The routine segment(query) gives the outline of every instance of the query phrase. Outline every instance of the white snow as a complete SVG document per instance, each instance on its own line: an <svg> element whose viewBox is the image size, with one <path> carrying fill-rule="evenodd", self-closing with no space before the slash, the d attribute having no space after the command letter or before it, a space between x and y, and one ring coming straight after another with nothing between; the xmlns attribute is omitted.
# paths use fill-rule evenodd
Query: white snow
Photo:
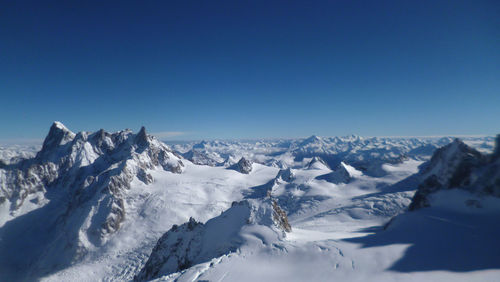
<svg viewBox="0 0 500 282"><path fill-rule="evenodd" d="M125 196L125 220L118 232L109 237L102 247L94 249L85 234L80 236L83 245L89 247L89 253L73 265L43 277L41 281L127 281L132 279L143 267L158 239L175 224L182 224L192 217L203 223L215 218L230 207L232 202L257 195L260 190L272 187L271 194L287 213L293 230L283 238L278 238L267 229L258 224L245 224L238 234L244 240L238 250L200 263L180 272L161 277L159 281L436 281L499 281L500 269L497 263L488 264L487 259L500 261L498 229L489 226L498 225L500 201L494 198L474 196L462 191L446 191L432 195L432 208L409 213L404 213L416 188L410 184L392 185L417 172L422 160L410 159L398 164L385 163L380 168L388 174L381 177L373 177L365 174L347 162L341 164L353 178L351 182L335 184L316 178L331 171L328 167L318 162L310 169L306 169L311 157L296 161L289 148L306 152L344 152L348 140L356 144L349 154L350 160L363 159L381 153L374 149L405 147L404 153L422 144L422 140L369 139L353 136L338 139L314 137L292 143L284 153L270 158L269 152L279 152L278 144L283 141L253 143L237 142L206 142L199 146L217 158L238 160L242 156L258 161L248 175L220 166L196 165L185 159L182 173L176 174L158 168L146 171L153 176L154 183L147 185L135 178ZM0 222L6 222L47 203L35 200L44 197L36 193L28 197L23 208L14 215L9 214L7 205L0 205ZM96 153L84 145L77 161L83 166L96 158ZM293 167L293 178L272 182L282 166ZM204 248L208 250L219 233L212 229L207 236ZM469 263L471 267L464 272L453 268L453 264ZM475 139L469 142L485 147L491 141ZM393 216L397 216L386 232L381 229ZM478 251L484 253L484 260L473 263ZM477 201L481 207L466 204L467 199ZM83 225L91 225L92 215ZM227 230L242 223L236 221ZM184 151L190 150L193 144L185 146ZM222 232L229 239L232 233ZM435 139L433 144L446 141ZM370 148L377 151L366 153Z"/></svg>
<svg viewBox="0 0 500 282"><path fill-rule="evenodd" d="M413 195L413 191L384 193L384 188L376 188L382 183L393 183L413 173L421 162L411 161L387 167L392 174L380 179L363 176L350 184L336 185L314 179L322 171L312 170L294 170L296 176L291 198L300 198L298 206L291 204L288 209L292 231L281 241L270 238L262 228L249 226L242 233L246 243L237 251L194 266L184 271L163 277L158 281L192 281L196 280L223 281L418 281L494 281L500 274L498 270L479 270L466 273L446 270L418 271L407 272L390 270L392 266L404 257L407 250L413 245L409 242L395 242L391 244L366 248L361 243L346 241L352 238L362 238L375 232L393 216L403 212ZM278 173L277 169L255 164L255 170L250 176L220 167L199 166L186 162L186 169L181 175L158 171L151 172L156 180L151 186L135 181L127 202L128 216L125 225L102 249L93 251L84 262L54 274L44 279L48 281L75 280L85 281L98 279L118 281L131 279L142 267L157 239L174 224L185 223L190 216L204 222L226 210L233 201L241 199L249 187L256 187L269 181ZM282 183L273 189L273 196L279 198L287 194L289 183ZM326 199L314 199L319 195Z"/></svg>

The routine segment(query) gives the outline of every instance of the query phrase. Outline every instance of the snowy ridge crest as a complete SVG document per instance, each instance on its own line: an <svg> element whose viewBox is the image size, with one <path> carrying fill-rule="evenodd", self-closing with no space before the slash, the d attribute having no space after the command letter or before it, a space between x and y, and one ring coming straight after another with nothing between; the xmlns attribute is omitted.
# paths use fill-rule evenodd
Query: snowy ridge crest
<svg viewBox="0 0 500 282"><path fill-rule="evenodd" d="M428 197L437 191L457 188L466 190L478 195L488 195L500 197L500 158L498 153L499 141L499 137L497 137L497 143L493 154L485 155L472 148L459 139L455 139L452 143L437 150L432 157L430 161L423 165L419 174L422 180L409 208L413 210L430 205Z"/></svg>
<svg viewBox="0 0 500 282"><path fill-rule="evenodd" d="M154 179L148 170L158 169L178 173L182 172L184 165L178 155L171 151L169 147L146 133L144 126L136 135L128 129L110 134L102 129L93 133L85 132L73 133L60 122L54 122L50 129L41 149L34 158L23 160L18 163L10 164L0 169L0 205L9 205L11 216L19 216L25 214L30 217L41 214L44 224L40 224L40 232L54 224L53 232L64 235L62 239L57 236L47 239L54 241L46 243L41 255L61 260L55 266L77 260L85 254L87 249L102 245L106 241L108 236L119 229L126 216L124 197L129 189L132 181L136 179L146 184L152 183ZM28 257L21 263L34 264L33 271L46 268L43 257L33 257L31 262ZM28 207L24 207L26 199L30 199ZM43 213L52 214L44 218ZM29 214L35 208L37 213ZM3 247L8 247L5 241Z"/></svg>
<svg viewBox="0 0 500 282"><path fill-rule="evenodd" d="M219 216L210 220L205 224L198 222L192 218L187 222L179 226L175 225L159 239L143 269L135 276L134 281L145 281L184 270L196 264L209 261L213 259L236 251L249 242L249 237L253 237L256 231L263 233L261 229L272 231L264 243L268 244L281 239L285 236L285 232L290 232L291 228L285 212L278 206L277 202L269 197L264 199L250 199L232 203L231 207Z"/></svg>

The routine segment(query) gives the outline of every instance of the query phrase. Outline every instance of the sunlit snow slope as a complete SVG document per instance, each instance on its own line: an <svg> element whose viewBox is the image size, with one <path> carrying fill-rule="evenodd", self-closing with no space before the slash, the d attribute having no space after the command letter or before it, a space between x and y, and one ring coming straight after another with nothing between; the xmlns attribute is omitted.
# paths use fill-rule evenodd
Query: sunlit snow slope
<svg viewBox="0 0 500 282"><path fill-rule="evenodd" d="M428 163L419 170L437 148L454 141L450 138L364 138L355 136L327 138L313 136L307 139L268 141L215 141L177 145L172 149L147 134L144 129L136 134L129 131L75 134L56 122L41 151L30 159L4 162L0 170L3 201L0 205L0 281L34 280L55 281L122 281L151 279L177 281L499 281L500 275L499 227L500 203L499 198L462 189L434 190L428 201L429 206L411 212L407 210L427 174ZM494 137L475 138L465 141L483 151L492 152ZM117 224L106 227L109 222Z"/></svg>

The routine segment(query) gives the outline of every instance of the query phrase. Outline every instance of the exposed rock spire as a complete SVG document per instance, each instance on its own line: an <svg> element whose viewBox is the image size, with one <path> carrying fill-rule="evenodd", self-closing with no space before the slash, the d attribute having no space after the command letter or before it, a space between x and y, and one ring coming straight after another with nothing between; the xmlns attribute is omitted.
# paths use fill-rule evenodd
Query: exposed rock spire
<svg viewBox="0 0 500 282"><path fill-rule="evenodd" d="M149 142L148 136L147 136L145 127L143 125L140 130L136 136L136 137L135 141L137 145L142 146L147 146Z"/></svg>

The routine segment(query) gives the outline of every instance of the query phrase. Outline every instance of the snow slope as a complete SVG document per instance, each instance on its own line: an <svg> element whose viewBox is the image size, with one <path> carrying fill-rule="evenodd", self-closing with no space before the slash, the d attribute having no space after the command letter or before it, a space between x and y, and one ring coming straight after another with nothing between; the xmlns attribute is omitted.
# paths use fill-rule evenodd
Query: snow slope
<svg viewBox="0 0 500 282"><path fill-rule="evenodd" d="M284 238L286 233L291 231L286 215L272 198L267 198L245 200L240 202L233 202L230 208L219 216L210 220L205 224L196 222L192 217L187 223L180 226L175 225L159 239L146 264L139 274L135 277L135 281L142 281L188 269L194 265L207 262L244 249L257 249L262 245L270 246Z"/></svg>
<svg viewBox="0 0 500 282"><path fill-rule="evenodd" d="M5 223L0 227L0 281L32 280L53 281L131 281L144 269L161 237L173 229L188 231L190 218L197 222L195 237L205 239L185 240L186 245L200 246L191 253L177 247L179 255L189 253L189 264L156 273L159 281L333 281L497 281L500 276L496 223L500 215L498 198L459 191L443 191L431 197L431 207L411 212L407 209L422 178L416 173L435 148L454 141L448 138L364 138L356 136L327 138L316 137L299 140L255 141L214 141L176 146L180 154L195 149L205 153L209 160L216 155L215 162L196 164L171 151L169 147L147 135L142 129L137 135L127 130L119 133L107 143L106 136L114 136L106 132L72 134L60 124L56 124L55 151L42 149L35 164L43 167L55 165L58 177L73 175L71 167L91 167L99 157L108 160L105 166L98 166L95 175L106 177L106 171L125 172L115 163L126 162L128 175L116 194L108 194L107 189L80 189L72 183L80 177L74 177L65 185L41 185L41 189L28 193L20 206L13 210L10 197L0 208L0 216ZM112 206L103 204L109 196L121 200L124 215L118 227L97 241L87 234L89 230L99 230L107 216L99 216L101 210L109 211ZM252 210L270 210L269 196L287 215L292 230L284 236L268 216L252 216ZM493 137L465 140L491 152ZM164 151L169 157L166 162L156 162L158 153ZM101 150L108 144L115 148L123 142L125 150ZM9 169L24 169L10 166L0 169L5 175ZM248 204L231 207L234 201ZM333 180L323 176L335 173ZM9 183L8 189L16 189L16 185ZM472 200L469 205L464 205L464 200ZM238 165L243 156L245 161Z"/></svg>
<svg viewBox="0 0 500 282"><path fill-rule="evenodd" d="M119 231L103 246L90 252L87 258L81 263L45 278L49 281L56 281L70 279L77 277L82 280L94 280L98 278L116 281L131 280L145 264L148 257L158 238L175 224L179 225L187 221L191 217L201 222L205 222L214 217L230 207L232 202L242 199L242 192L253 186L257 186L267 181L277 173L277 169L254 164L254 170L250 175L242 174L233 170L228 170L222 167L215 168L207 166L197 166L185 160L185 169L182 174L172 174L159 171L152 171L155 182L149 185L135 181L125 201L129 215Z"/></svg>
<svg viewBox="0 0 500 282"><path fill-rule="evenodd" d="M278 173L279 181L272 181L256 189L264 189L277 198L289 215L292 232L269 245L264 242L259 246L241 247L236 251L182 271L159 278L158 281L192 281L196 280L217 281L418 281L498 281L500 276L500 248L498 241L500 230L497 223L500 216L500 198L474 194L464 190L447 190L437 193L431 200L431 207L412 212L405 211L412 198L415 183L410 181L396 182L417 171L419 162L408 161L399 165L385 165L389 176L377 179L361 174L352 183L337 185L318 179L317 175L321 175L321 170L295 170L293 179L285 182ZM466 200L477 202L482 205L465 205ZM265 236L257 232L256 237Z"/></svg>
<svg viewBox="0 0 500 282"><path fill-rule="evenodd" d="M183 162L166 145L147 135L143 127L136 135L129 131L122 131L111 134L101 130L94 133L81 132L76 135L59 122L55 122L51 127L41 149L35 157L0 167L0 210L2 210L0 234L0 275L7 280L27 279L31 280L65 268L82 260L91 250L101 247L121 226L127 215L125 199L134 179L149 185L154 179L147 171L155 169L171 173L182 173Z"/></svg>

